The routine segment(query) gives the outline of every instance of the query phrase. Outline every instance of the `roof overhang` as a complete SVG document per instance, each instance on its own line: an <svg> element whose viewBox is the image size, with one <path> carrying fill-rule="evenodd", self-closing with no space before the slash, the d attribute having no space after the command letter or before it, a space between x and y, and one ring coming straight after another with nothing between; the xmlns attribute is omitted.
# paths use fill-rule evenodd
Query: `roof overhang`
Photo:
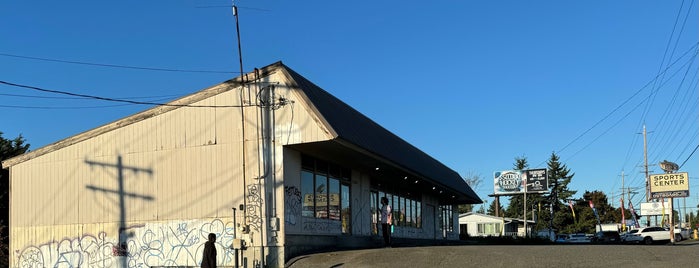
<svg viewBox="0 0 699 268"><path fill-rule="evenodd" d="M371 176L372 180L376 180L376 184L381 185L395 185L400 184L402 188L409 192L428 194L438 197L440 204L479 204L483 201L473 194L446 186L440 183L438 178L432 178L416 172L414 168L401 166L388 159L382 157L340 139L326 141L287 145L290 148L311 156L332 161Z"/></svg>

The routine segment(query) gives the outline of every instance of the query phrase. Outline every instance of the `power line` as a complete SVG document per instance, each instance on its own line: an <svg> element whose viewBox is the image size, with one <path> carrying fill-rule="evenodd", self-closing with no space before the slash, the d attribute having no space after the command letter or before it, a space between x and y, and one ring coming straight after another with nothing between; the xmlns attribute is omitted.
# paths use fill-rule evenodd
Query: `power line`
<svg viewBox="0 0 699 268"><path fill-rule="evenodd" d="M84 97L66 97L44 96L28 95L20 94L16 94L0 93L0 96L18 97L23 98L27 98L48 99L74 99L72 100L79 99L77 100L83 99L87 99ZM121 97L118 99L145 99L164 98L177 97L182 95L177 95L173 94L171 95L150 96L134 97Z"/></svg>
<svg viewBox="0 0 699 268"><path fill-rule="evenodd" d="M699 150L699 145L697 145L690 155L688 157L679 167L680 168L690 159L697 150L698 148Z"/></svg>
<svg viewBox="0 0 699 268"><path fill-rule="evenodd" d="M674 65L688 54L693 51L697 54L696 48L699 46L699 42L696 42L686 51L674 61L668 65L665 69L662 70L652 79L623 102L594 124L589 128L575 138L561 149L555 153L560 153L576 142L588 133L610 117L616 112L624 106L630 101L656 81L659 77L667 72ZM547 161L543 161L539 166L544 164Z"/></svg>
<svg viewBox="0 0 699 268"><path fill-rule="evenodd" d="M106 67L114 68L131 69L142 70L157 71L174 72L197 73L206 73L229 74L238 74L239 72L226 71L204 70L175 69L167 68L144 67L123 65L111 64L95 63L66 60L45 58L26 56L16 55L4 53L0 53L0 56L10 57L33 60L53 62L73 64L93 66Z"/></svg>
<svg viewBox="0 0 699 268"><path fill-rule="evenodd" d="M24 85L12 83L0 80L0 84L4 84L10 86L23 88L45 92L65 95L77 97L107 101L133 104L146 105L166 106L175 107L185 107L208 108L230 108L251 107L255 107L259 105L228 105L224 106L208 105L195 105L173 104L153 102L136 101L130 100L104 97L74 93L63 91L53 90L41 88L33 86Z"/></svg>

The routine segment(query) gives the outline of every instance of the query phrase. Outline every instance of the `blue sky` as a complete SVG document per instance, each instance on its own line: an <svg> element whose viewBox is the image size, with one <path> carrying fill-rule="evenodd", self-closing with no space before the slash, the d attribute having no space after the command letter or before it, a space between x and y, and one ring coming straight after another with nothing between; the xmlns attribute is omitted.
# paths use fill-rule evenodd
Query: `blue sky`
<svg viewBox="0 0 699 268"><path fill-rule="evenodd" d="M393 132L463 175L479 175L484 181L474 190L490 203L493 171L512 169L515 157L527 157L531 168L546 167L545 162L554 151L575 175L569 187L578 191L578 198L587 190L605 191L617 207L622 171L626 174L626 187L642 188L643 140L641 134L644 122L648 129L648 151L651 173L661 173L657 163L665 159L684 165L681 170L689 172L692 197L685 200L694 209L699 199L699 151L689 157L699 143L699 99L697 87L697 0L641 1L319 1L239 1L244 71L280 61ZM229 1L205 0L112 1L3 1L0 5L0 81L74 93L159 102L186 95L234 77L239 72L235 25ZM8 139L21 134L35 149L151 107L72 98L0 84L0 129ZM181 70L168 72L59 62L50 60ZM636 206L643 198L643 188L633 200ZM188 70L204 70L221 72L184 72Z"/></svg>

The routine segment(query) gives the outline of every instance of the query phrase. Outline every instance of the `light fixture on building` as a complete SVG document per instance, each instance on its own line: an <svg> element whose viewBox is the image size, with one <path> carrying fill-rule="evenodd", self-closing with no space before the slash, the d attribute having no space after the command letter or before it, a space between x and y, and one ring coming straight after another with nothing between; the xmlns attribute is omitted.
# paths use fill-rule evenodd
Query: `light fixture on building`
<svg viewBox="0 0 699 268"><path fill-rule="evenodd" d="M405 175L404 180L407 180L408 177L406 176Z"/></svg>
<svg viewBox="0 0 699 268"><path fill-rule="evenodd" d="M417 184L419 181L420 180L415 180L415 184Z"/></svg>
<svg viewBox="0 0 699 268"><path fill-rule="evenodd" d="M436 190L436 188L437 187L433 186L432 190Z"/></svg>

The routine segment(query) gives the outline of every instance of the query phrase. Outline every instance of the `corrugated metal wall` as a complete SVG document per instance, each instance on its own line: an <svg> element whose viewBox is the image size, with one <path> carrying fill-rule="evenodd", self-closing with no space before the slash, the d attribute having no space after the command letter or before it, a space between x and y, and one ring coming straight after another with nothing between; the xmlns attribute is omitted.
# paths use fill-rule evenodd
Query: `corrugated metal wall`
<svg viewBox="0 0 699 268"><path fill-rule="evenodd" d="M77 243L86 238L100 241L103 246L118 241L119 226L124 225L147 235L146 225L164 231L166 226L180 222L191 229L204 230L215 224L224 226L220 234L230 236L232 208L244 203L243 193L258 175L260 162L258 127L259 107L245 108L247 186L242 182L242 136L240 107L206 108L183 107L159 115L141 120L15 165L11 167L11 264L16 267L28 264L40 257L43 266L81 263L85 266L89 253L83 248L82 255L69 257L61 250L52 248L57 241ZM307 112L308 104L289 88L281 86L276 93L294 101L294 105L288 105L277 110L276 143L277 178L282 186L282 144L323 140L329 139L329 131L319 124L319 119ZM190 105L240 105L240 90L234 89ZM275 190L278 215L283 223L283 186ZM193 253L202 242L198 233L190 246ZM123 183L124 210L122 214L119 190L119 180ZM276 74L267 81L280 81ZM147 243L130 237L136 244ZM188 223L187 220L198 220L204 223ZM123 124L124 120L107 125ZM81 252L75 245L71 250ZM162 262L165 256L161 256L157 262ZM96 265L104 261L94 260ZM254 94L250 99L255 102Z"/></svg>

